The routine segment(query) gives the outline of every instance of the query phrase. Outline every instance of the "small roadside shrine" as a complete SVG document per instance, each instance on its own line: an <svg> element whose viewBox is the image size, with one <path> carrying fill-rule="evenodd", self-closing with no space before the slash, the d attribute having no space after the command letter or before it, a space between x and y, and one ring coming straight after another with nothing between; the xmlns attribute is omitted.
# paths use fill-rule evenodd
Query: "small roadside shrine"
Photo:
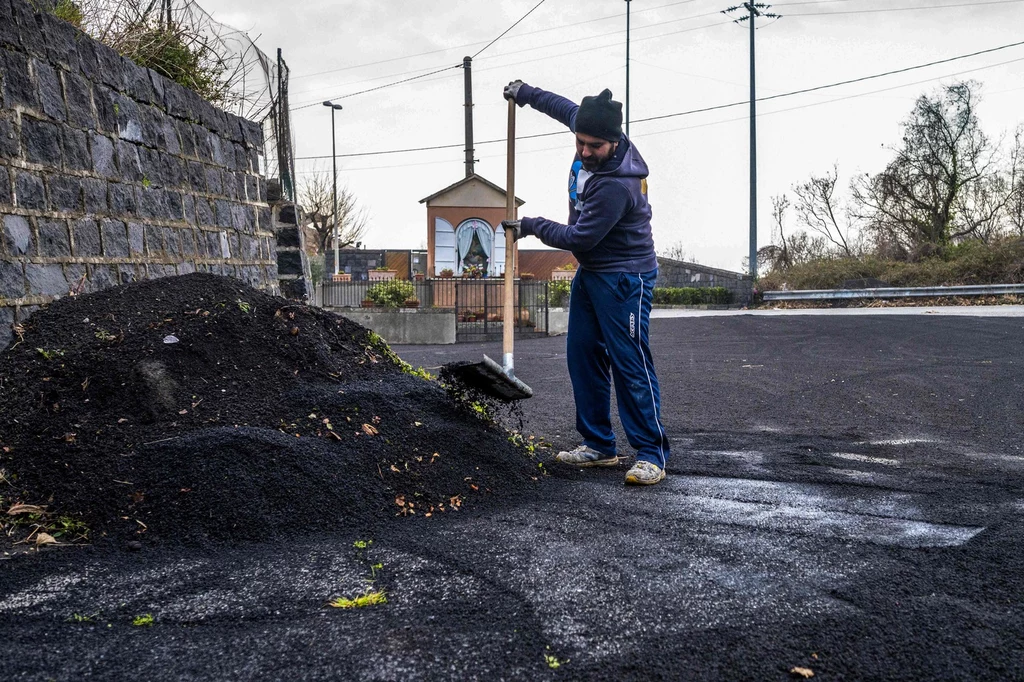
<svg viewBox="0 0 1024 682"><path fill-rule="evenodd" d="M451 270L454 276L460 276L466 268L474 267L489 277L504 275L505 251L505 235L500 223L506 216L506 191L478 174L472 174L421 200L427 207L427 277L438 277L443 270ZM517 218L518 208L525 202L517 197L515 201Z"/></svg>

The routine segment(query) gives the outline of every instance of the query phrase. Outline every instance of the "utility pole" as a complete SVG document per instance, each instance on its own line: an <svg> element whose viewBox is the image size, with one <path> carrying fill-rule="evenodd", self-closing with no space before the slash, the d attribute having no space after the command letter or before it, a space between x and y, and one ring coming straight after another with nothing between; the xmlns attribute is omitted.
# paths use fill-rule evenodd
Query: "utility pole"
<svg viewBox="0 0 1024 682"><path fill-rule="evenodd" d="M631 0L625 0L627 5L626 20L627 27L626 34L626 85L625 108L625 124L626 136L629 137L630 107L630 14Z"/></svg>
<svg viewBox="0 0 1024 682"><path fill-rule="evenodd" d="M734 21L737 23L749 21L750 93L749 97L750 147L749 157L750 169L750 195L749 218L750 223L749 248L749 270L752 282L757 280L757 189L756 102L755 33L755 17L761 17L778 19L782 16L767 11L771 6L764 3L745 2L740 5L723 10L724 15L744 8L748 14Z"/></svg>
<svg viewBox="0 0 1024 682"><path fill-rule="evenodd" d="M473 131L473 123L472 80L471 74L472 64L472 57L466 56L463 61L465 92L465 138L466 142L465 157L465 167L466 178L474 174L475 170Z"/></svg>
<svg viewBox="0 0 1024 682"><path fill-rule="evenodd" d="M337 195L337 174L336 151L335 118L335 111L343 109L342 105L334 103L330 101L324 101L323 106L331 108L332 133L332 146L333 180L332 190L333 202L333 214L334 262L334 275L339 275L339 252L340 230L338 218Z"/></svg>

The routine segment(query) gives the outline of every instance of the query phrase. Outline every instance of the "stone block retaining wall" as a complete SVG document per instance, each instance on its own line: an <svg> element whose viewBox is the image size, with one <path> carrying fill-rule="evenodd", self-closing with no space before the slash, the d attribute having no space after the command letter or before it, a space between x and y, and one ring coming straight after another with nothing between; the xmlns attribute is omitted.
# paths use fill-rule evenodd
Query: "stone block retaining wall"
<svg viewBox="0 0 1024 682"><path fill-rule="evenodd" d="M201 271L231 276L274 293L279 293L276 248L264 178L258 173L263 141L260 125L220 111L193 92L126 59L50 14L40 13L21 0L0 0L0 349L12 338L12 326L38 307L70 292L86 292L130 281Z"/></svg>

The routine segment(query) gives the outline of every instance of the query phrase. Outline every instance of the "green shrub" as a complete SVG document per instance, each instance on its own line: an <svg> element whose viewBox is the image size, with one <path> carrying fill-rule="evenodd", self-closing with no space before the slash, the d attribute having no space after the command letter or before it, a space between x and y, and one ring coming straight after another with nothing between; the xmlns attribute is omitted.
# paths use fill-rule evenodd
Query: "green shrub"
<svg viewBox="0 0 1024 682"><path fill-rule="evenodd" d="M548 283L548 305L555 307L565 307L568 303L570 295L572 280L555 280Z"/></svg>
<svg viewBox="0 0 1024 682"><path fill-rule="evenodd" d="M325 258L323 254L317 254L309 256L310 273L313 287L317 287L325 278Z"/></svg>
<svg viewBox="0 0 1024 682"><path fill-rule="evenodd" d="M394 279L377 283L367 289L367 298L373 301L376 305L388 307L399 307L408 299L415 297L415 288L411 281Z"/></svg>
<svg viewBox="0 0 1024 682"><path fill-rule="evenodd" d="M177 83L194 91L208 101L215 103L222 101L225 95L225 86L221 79L226 67L213 51L198 35L189 35L173 26L169 29L161 26L140 25L135 28L129 38L124 41L121 48L122 54L141 66L149 68Z"/></svg>
<svg viewBox="0 0 1024 682"><path fill-rule="evenodd" d="M653 300L654 304L677 305L726 305L732 302L732 293L724 287L684 287L680 288L666 287L655 287L653 294Z"/></svg>
<svg viewBox="0 0 1024 682"><path fill-rule="evenodd" d="M84 16L81 6L71 0L60 0L52 10L53 15L81 29L83 24Z"/></svg>

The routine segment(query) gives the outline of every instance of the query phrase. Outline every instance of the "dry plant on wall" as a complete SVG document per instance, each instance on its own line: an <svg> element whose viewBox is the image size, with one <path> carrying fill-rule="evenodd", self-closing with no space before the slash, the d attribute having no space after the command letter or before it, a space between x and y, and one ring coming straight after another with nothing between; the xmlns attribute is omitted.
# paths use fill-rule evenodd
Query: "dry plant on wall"
<svg viewBox="0 0 1024 682"><path fill-rule="evenodd" d="M34 4L67 21L141 66L149 68L195 92L208 101L223 108L235 103L246 96L235 87L249 68L243 55L237 54L231 42L242 42L234 30L214 22L200 7L190 0L52 0L34 0Z"/></svg>

